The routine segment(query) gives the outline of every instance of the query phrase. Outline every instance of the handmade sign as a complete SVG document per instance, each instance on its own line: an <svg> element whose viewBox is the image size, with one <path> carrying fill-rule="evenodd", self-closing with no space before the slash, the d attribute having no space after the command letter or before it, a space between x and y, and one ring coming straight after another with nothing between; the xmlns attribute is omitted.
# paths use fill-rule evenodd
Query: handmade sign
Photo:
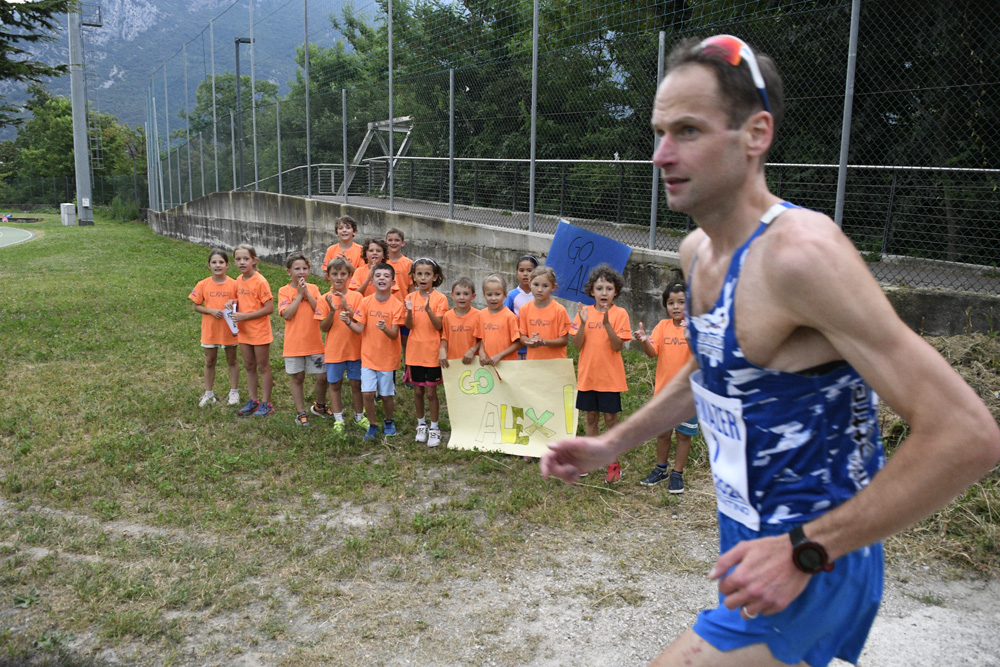
<svg viewBox="0 0 1000 667"><path fill-rule="evenodd" d="M472 449L536 457L546 453L549 443L576 435L578 412L575 407L576 381L572 359L551 359L526 361L502 361L495 367L453 363L442 369L443 381L452 431L448 447L458 449Z"/></svg>
<svg viewBox="0 0 1000 667"><path fill-rule="evenodd" d="M591 271L597 264L606 263L620 273L624 272L631 250L629 246L604 236L570 224L564 221L559 221L545 264L556 272L558 287L553 295L567 300L591 305L595 303L594 299L583 291Z"/></svg>

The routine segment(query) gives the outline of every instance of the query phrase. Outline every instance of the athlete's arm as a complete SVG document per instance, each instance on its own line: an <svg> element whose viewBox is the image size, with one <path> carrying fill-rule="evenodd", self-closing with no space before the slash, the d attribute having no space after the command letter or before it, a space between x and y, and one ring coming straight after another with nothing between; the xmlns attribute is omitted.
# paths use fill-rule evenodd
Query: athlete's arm
<svg viewBox="0 0 1000 667"><path fill-rule="evenodd" d="M932 347L901 321L851 243L829 219L810 212L796 212L769 231L767 266L762 285L770 302L780 304L790 331L799 326L817 331L910 426L910 434L868 486L849 501L804 526L806 537L824 546L833 559L892 535L940 508L994 466L1000 456L1000 430L980 398ZM809 578L793 568L789 538L781 537L744 542L721 556L711 575L716 578L738 563L739 567L719 583L729 609L745 605L748 613L775 613L786 607L803 589Z"/></svg>

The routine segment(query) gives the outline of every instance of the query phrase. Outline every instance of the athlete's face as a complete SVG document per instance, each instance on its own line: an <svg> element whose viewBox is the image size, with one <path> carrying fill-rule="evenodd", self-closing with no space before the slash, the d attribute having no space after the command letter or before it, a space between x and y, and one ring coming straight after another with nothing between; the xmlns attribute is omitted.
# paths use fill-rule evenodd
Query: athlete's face
<svg viewBox="0 0 1000 667"><path fill-rule="evenodd" d="M381 246L376 243L371 243L366 250L367 263L371 266L381 263L384 259L384 252Z"/></svg>
<svg viewBox="0 0 1000 667"><path fill-rule="evenodd" d="M346 269L341 269L339 270L333 270L328 272L328 278L331 284L332 291L341 293L345 291L349 282L350 274Z"/></svg>
<svg viewBox="0 0 1000 667"><path fill-rule="evenodd" d="M669 294L667 299L666 306L667 311L674 323L679 325L684 319L685 314L686 298L683 292Z"/></svg>
<svg viewBox="0 0 1000 667"><path fill-rule="evenodd" d="M433 287L434 272L432 267L426 264L421 264L415 268L413 274L415 283L420 291L425 292Z"/></svg>
<svg viewBox="0 0 1000 667"><path fill-rule="evenodd" d="M489 308L490 312L496 313L502 308L505 295L502 284L498 282L489 282L484 285L484 298Z"/></svg>
<svg viewBox="0 0 1000 667"><path fill-rule="evenodd" d="M240 248L234 251L234 260L241 274L248 275L253 273L256 261L251 256L248 250Z"/></svg>
<svg viewBox="0 0 1000 667"><path fill-rule="evenodd" d="M461 309L463 310L469 308L471 302L475 295L473 290L467 286L463 285L456 285L452 291L452 298L457 309Z"/></svg>
<svg viewBox="0 0 1000 667"><path fill-rule="evenodd" d="M530 284L531 292L534 298L539 301L547 301L555 287L555 286L547 275L540 275L531 279Z"/></svg>
<svg viewBox="0 0 1000 667"><path fill-rule="evenodd" d="M524 292L530 292L530 276L535 267L535 266L530 260L522 260L517 267L517 277L521 287Z"/></svg>
<svg viewBox="0 0 1000 667"><path fill-rule="evenodd" d="M355 237L355 232L351 225L346 223L339 223L336 229L338 238L343 242L351 241Z"/></svg>
<svg viewBox="0 0 1000 667"><path fill-rule="evenodd" d="M655 99L652 126L660 142L654 153L653 162L660 170L670 209L697 217L724 202L745 182L747 169L751 166L743 146L741 129L729 129L727 116L718 92L718 83L712 71L702 65L688 65L672 71L660 85Z"/></svg>
<svg viewBox="0 0 1000 667"><path fill-rule="evenodd" d="M388 291L391 287L393 280L392 273L386 269L376 269L373 274L372 281L377 291L382 292Z"/></svg>
<svg viewBox="0 0 1000 667"><path fill-rule="evenodd" d="M309 264L304 260L299 259L294 261L291 266L286 269L287 272L290 277L293 284L298 285L300 281L307 278L309 274Z"/></svg>
<svg viewBox="0 0 1000 667"><path fill-rule="evenodd" d="M592 295L599 310L603 311L608 309L616 295L616 291L614 283L602 278L598 278L595 282L592 289Z"/></svg>
<svg viewBox="0 0 1000 667"><path fill-rule="evenodd" d="M399 254L405 243L402 237L394 233L389 233L385 238L390 254L394 256Z"/></svg>
<svg viewBox="0 0 1000 667"><path fill-rule="evenodd" d="M213 276L220 277L224 276L228 268L229 264L221 255L212 255L209 260L208 265Z"/></svg>

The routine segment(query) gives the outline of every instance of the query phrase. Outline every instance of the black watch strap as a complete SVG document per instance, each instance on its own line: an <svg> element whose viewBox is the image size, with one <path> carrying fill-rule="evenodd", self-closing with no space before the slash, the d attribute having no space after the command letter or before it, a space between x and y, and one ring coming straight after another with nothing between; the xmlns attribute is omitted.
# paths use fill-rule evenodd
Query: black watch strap
<svg viewBox="0 0 1000 667"><path fill-rule="evenodd" d="M794 528L789 534L793 549L792 560L797 569L805 573L814 574L823 571L829 571L833 569L833 564L830 560L828 554L823 546L806 538L802 525Z"/></svg>

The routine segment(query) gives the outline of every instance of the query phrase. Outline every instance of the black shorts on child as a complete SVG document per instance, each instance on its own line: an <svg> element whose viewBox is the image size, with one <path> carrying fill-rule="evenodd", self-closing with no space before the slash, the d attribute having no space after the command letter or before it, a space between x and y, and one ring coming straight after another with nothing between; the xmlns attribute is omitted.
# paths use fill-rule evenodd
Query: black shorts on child
<svg viewBox="0 0 1000 667"><path fill-rule="evenodd" d="M410 382L416 386L435 386L442 383L442 375L440 367L428 367L408 365Z"/></svg>
<svg viewBox="0 0 1000 667"><path fill-rule="evenodd" d="M576 409L588 412L598 412L608 414L616 414L622 411L621 397L619 392L587 391L578 391L576 401Z"/></svg>

